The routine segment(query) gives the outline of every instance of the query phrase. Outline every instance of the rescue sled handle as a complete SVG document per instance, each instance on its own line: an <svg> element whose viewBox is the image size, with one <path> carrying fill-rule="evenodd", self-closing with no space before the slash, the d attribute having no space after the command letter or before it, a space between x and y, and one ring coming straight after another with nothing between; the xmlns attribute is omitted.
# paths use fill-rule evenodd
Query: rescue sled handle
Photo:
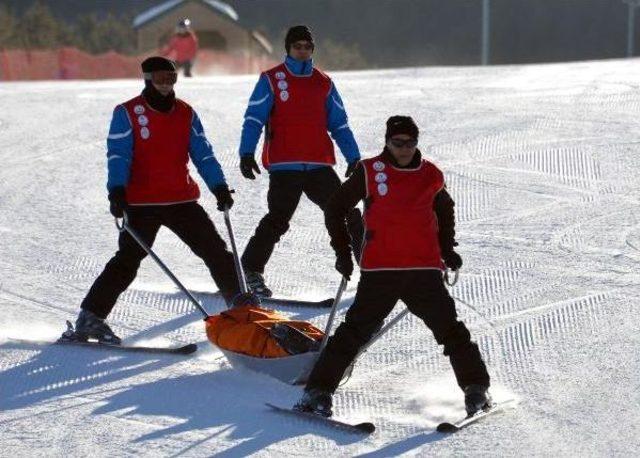
<svg viewBox="0 0 640 458"><path fill-rule="evenodd" d="M174 283L189 299L203 315L205 319L210 316L197 300L186 288L152 250L128 224L128 218L125 211L121 225L118 218L115 218L115 222L116 226L121 233L125 231L129 233L131 236L141 247L159 266Z"/></svg>
<svg viewBox="0 0 640 458"><path fill-rule="evenodd" d="M244 272L243 267L239 259L238 252L236 246L233 230L229 214L229 208L225 206L224 211L224 218L227 228L230 240L235 266L236 271L241 291L244 294L248 292L245 276Z"/></svg>
<svg viewBox="0 0 640 458"><path fill-rule="evenodd" d="M343 276L337 293L334 300L332 308L325 327L324 334L321 344L318 351L318 354L321 354L327 343L338 305L345 290L347 285L347 279Z"/></svg>

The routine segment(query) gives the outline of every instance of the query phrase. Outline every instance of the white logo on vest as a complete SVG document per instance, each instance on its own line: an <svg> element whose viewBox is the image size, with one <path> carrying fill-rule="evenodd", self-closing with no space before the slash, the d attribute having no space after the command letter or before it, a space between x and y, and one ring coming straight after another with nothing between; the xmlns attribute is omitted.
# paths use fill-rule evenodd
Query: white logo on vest
<svg viewBox="0 0 640 458"><path fill-rule="evenodd" d="M380 161L376 161L373 165L374 170L379 172L385 169L385 165L384 163Z"/></svg>
<svg viewBox="0 0 640 458"><path fill-rule="evenodd" d="M275 75L276 79L281 80L285 79L286 76L284 72L277 72Z"/></svg>
<svg viewBox="0 0 640 458"><path fill-rule="evenodd" d="M134 113L139 115L145 112L145 108L141 105L137 105L135 106L134 107Z"/></svg>
<svg viewBox="0 0 640 458"><path fill-rule="evenodd" d="M380 172L375 175L375 181L378 183L384 183L387 179L387 175L384 173Z"/></svg>
<svg viewBox="0 0 640 458"><path fill-rule="evenodd" d="M289 98L289 92L287 91L284 91L280 92L280 99L284 102L288 100Z"/></svg>
<svg viewBox="0 0 640 458"><path fill-rule="evenodd" d="M147 126L149 121L147 117L144 115L140 115L138 118L138 123L142 126Z"/></svg>
<svg viewBox="0 0 640 458"><path fill-rule="evenodd" d="M150 132L148 128L146 127L142 127L140 130L140 134L143 139L148 139L150 136Z"/></svg>
<svg viewBox="0 0 640 458"><path fill-rule="evenodd" d="M278 83L278 88L282 90L286 90L288 87L288 83L284 80L280 80Z"/></svg>
<svg viewBox="0 0 640 458"><path fill-rule="evenodd" d="M388 192L388 186L384 183L380 183L377 188L378 192L380 195L381 196L385 196Z"/></svg>

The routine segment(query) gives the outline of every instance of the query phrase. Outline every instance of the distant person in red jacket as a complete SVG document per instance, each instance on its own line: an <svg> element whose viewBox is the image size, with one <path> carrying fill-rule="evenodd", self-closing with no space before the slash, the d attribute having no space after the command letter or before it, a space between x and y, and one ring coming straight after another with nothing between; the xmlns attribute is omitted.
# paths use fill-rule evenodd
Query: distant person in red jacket
<svg viewBox="0 0 640 458"><path fill-rule="evenodd" d="M187 18L178 23L175 34L171 38L167 46L160 52L165 56L174 60L178 68L184 68L184 77L192 77L191 71L198 49L198 40L196 35L191 28L191 21Z"/></svg>

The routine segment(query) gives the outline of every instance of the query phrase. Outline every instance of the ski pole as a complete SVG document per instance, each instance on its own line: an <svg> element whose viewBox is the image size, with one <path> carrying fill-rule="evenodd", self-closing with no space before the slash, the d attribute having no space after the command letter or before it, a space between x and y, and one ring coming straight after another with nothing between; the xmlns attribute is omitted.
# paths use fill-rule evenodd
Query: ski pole
<svg viewBox="0 0 640 458"><path fill-rule="evenodd" d="M233 254L235 267L241 291L244 294L248 292L248 290L244 273L243 267L240 261L237 250L232 226L231 224L228 205L224 209L224 216L225 222L227 227Z"/></svg>
<svg viewBox="0 0 640 458"><path fill-rule="evenodd" d="M337 293L333 303L331 311L329 316L327 322L324 332L324 336L321 342L318 352L320 355L327 344L332 325L337 309L337 307L346 288L347 284L347 279L343 276Z"/></svg>
<svg viewBox="0 0 640 458"><path fill-rule="evenodd" d="M347 369L345 370L341 384L345 383L350 377L357 361L368 349L371 345L382 337L386 333L405 316L409 313L409 309L405 309L390 321L383 327L370 339L368 343L363 346L356 355L351 363Z"/></svg>
<svg viewBox="0 0 640 458"><path fill-rule="evenodd" d="M358 353L354 361L359 357L365 352L367 351L370 346L378 340L385 334L403 318L409 313L409 309L406 309L391 320L383 327L370 339L368 343L363 346Z"/></svg>
<svg viewBox="0 0 640 458"><path fill-rule="evenodd" d="M121 225L116 217L115 222L116 226L120 232L128 232L131 236L143 249L160 267L174 283L189 299L203 315L207 319L209 315L199 302L195 298L160 259L132 228L128 225L128 218L126 213L124 213L123 221Z"/></svg>

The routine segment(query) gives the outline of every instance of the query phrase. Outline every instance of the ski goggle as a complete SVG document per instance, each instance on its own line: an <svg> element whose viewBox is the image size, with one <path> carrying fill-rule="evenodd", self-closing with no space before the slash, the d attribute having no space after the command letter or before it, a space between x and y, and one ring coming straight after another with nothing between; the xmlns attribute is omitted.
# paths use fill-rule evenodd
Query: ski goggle
<svg viewBox="0 0 640 458"><path fill-rule="evenodd" d="M390 142L394 147L399 148L405 147L412 148L416 147L418 144L418 140L416 139L407 139L407 140L391 138Z"/></svg>
<svg viewBox="0 0 640 458"><path fill-rule="evenodd" d="M176 83L177 79L177 73L173 71L162 70L160 71L155 71L151 72L151 79L154 84L161 85L172 85Z"/></svg>

